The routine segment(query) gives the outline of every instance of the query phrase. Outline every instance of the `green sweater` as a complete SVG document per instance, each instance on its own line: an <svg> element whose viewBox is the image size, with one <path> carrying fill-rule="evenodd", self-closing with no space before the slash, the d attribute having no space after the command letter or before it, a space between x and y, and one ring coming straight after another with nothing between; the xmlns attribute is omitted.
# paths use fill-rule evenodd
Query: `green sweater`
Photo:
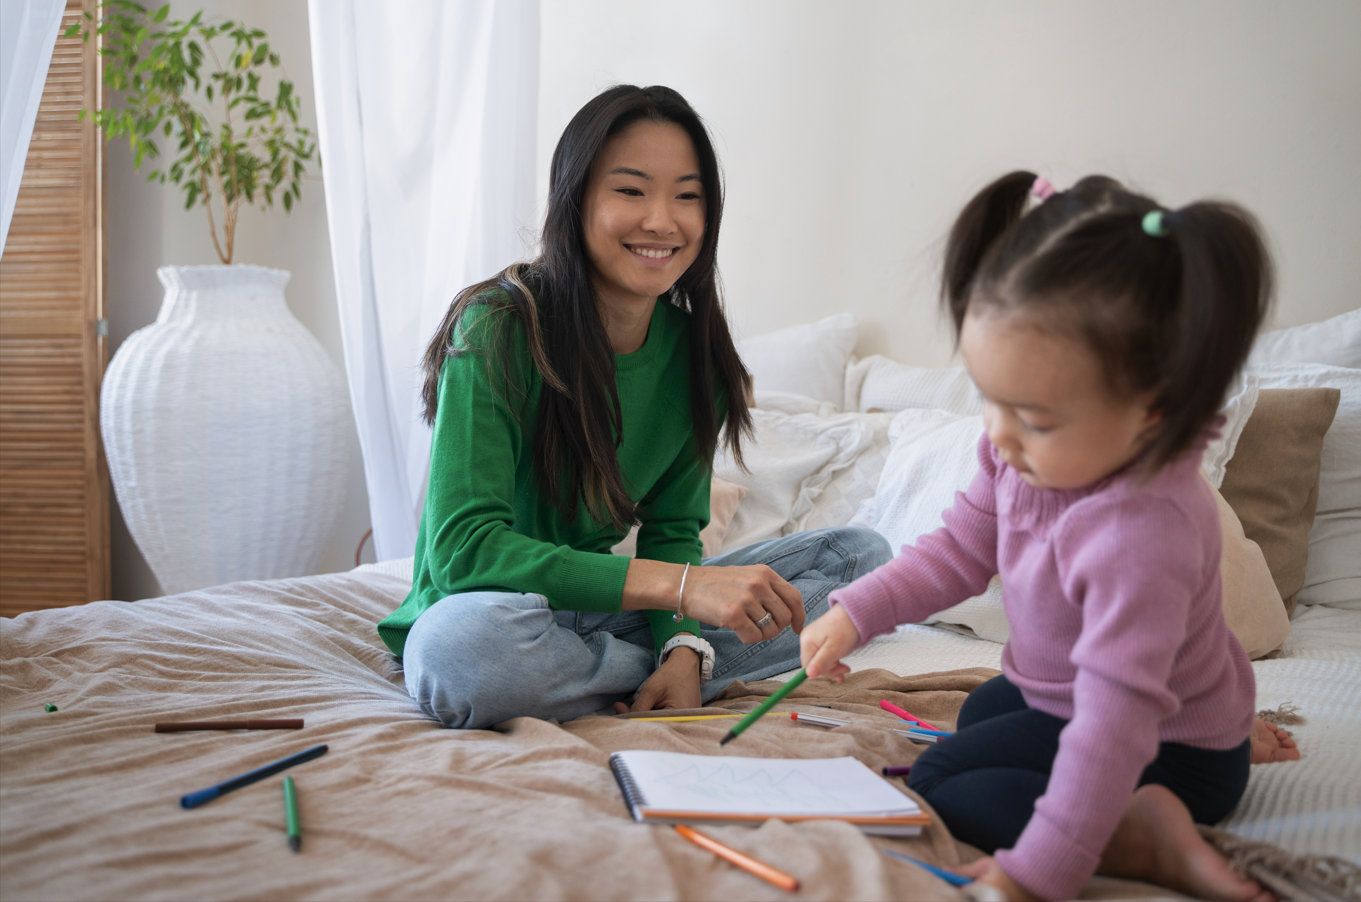
<svg viewBox="0 0 1361 902"><path fill-rule="evenodd" d="M555 610L619 613L629 558L612 554L610 549L625 537L611 525L594 520L583 504L572 521L542 494L533 473L533 440L542 381L529 352L523 324L509 313L495 315L478 305L463 317L463 343L474 351L445 359L432 438L429 483L415 550L413 586L403 603L377 626L380 637L400 657L409 628L424 611L446 596L480 590L543 594ZM697 452L689 403L689 315L664 299L658 299L643 346L634 353L615 356L616 382L622 413L623 437L616 453L630 497L641 504L636 557L674 563L700 563L702 546L698 533L708 522L712 465ZM645 611L658 648L677 631L699 632L699 623L690 618L676 624L670 610ZM527 391L506 390L500 359L492 359L480 349L506 347L494 339L497 328L510 328L511 377Z"/></svg>

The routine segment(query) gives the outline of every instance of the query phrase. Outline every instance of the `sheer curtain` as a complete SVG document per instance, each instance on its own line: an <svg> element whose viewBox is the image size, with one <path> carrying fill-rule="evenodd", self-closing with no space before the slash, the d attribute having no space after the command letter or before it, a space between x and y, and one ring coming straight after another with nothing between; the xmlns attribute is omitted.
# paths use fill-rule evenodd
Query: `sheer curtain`
<svg viewBox="0 0 1361 902"><path fill-rule="evenodd" d="M3 0L0 4L0 253L2 253L15 207L27 153L44 85L65 7L65 0Z"/></svg>
<svg viewBox="0 0 1361 902"><path fill-rule="evenodd" d="M372 0L308 0L320 146L336 286L348 379L364 460L376 552L380 561L413 554L428 469L429 431L421 419L419 359L455 292L530 254L535 213L534 165L539 43L538 0L414 0L397 4Z"/></svg>

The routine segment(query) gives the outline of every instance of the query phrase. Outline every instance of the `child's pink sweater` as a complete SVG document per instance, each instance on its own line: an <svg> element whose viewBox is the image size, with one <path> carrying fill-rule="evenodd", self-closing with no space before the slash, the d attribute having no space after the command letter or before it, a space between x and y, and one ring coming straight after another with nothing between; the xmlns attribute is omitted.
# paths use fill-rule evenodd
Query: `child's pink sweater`
<svg viewBox="0 0 1361 902"><path fill-rule="evenodd" d="M1001 576L1011 636L1002 653L1002 668L1031 707L1068 720L1046 792L1014 848L995 855L1007 874L1034 893L1050 899L1073 899L1094 871L1144 768L1155 758L1161 741L1219 750L1237 747L1250 735L1256 684L1246 654L1223 620L1220 570L1221 538L1215 500L1199 472L1203 445L1168 465L1143 485L1135 466L1077 491L1034 489L1001 460L985 436L979 442L980 473L944 516L945 526L904 548L901 556L831 595L830 603L843 605L864 642L983 592L994 573Z"/></svg>

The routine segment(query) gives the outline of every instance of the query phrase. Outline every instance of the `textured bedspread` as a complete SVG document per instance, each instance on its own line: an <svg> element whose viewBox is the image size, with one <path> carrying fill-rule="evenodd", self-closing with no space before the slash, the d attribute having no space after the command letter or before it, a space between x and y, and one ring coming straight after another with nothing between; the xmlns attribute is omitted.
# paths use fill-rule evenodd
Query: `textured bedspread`
<svg viewBox="0 0 1361 902"><path fill-rule="evenodd" d="M832 731L771 719L720 751L716 743L731 723L643 724L612 717L583 718L563 725L520 717L489 731L446 731L424 716L404 692L399 666L378 640L372 625L401 600L410 584L400 569L378 567L322 577L235 585L135 603L105 602L0 621L0 899L777 899L787 895L690 844L667 828L633 824L606 763L610 752L630 748L791 757L855 756L871 767L911 761L922 747L885 729L893 721L876 706L885 697L947 728L968 691L995 672L986 666L1000 646L930 628L913 628L856 653L857 670L843 687L822 679L805 683L781 707L824 713L827 704L855 723ZM937 823L916 839L869 838L843 823L768 824L758 828L708 827L714 836L802 879L802 899L960 899L944 882L881 853L887 847L948 867L975 856ZM187 812L177 805L180 796L324 741L331 752L292 770L300 794L305 846L299 856L287 850L279 775ZM242 717L305 717L304 731L154 734L155 721ZM1083 898L1148 898L1147 885L1095 878ZM732 688L715 706L745 711L779 684L771 681ZM1339 798L1355 805L1355 783Z"/></svg>
<svg viewBox="0 0 1361 902"><path fill-rule="evenodd" d="M646 725L608 717L584 718L563 726L521 717L490 731L447 731L425 717L406 696L396 664L371 626L406 593L406 581L372 571L266 583L246 583L137 603L105 602L0 621L0 898L19 899L568 898L780 899L784 894L702 851L668 829L632 823L606 763L609 752L630 747L719 753L717 742L729 724ZM800 898L957 898L945 884L880 852L882 845L945 864L958 863L960 850L939 825L914 840L870 839L843 823L769 824L760 828L714 827L711 834L801 878ZM920 747L888 731L877 699L890 698L948 727L967 691L992 674L977 670L903 679L879 670L858 674L847 687L810 680L789 705L831 704L862 724L830 732L789 722L761 724L724 751L737 755L812 756L854 755L872 767L912 760ZM324 741L330 753L291 770L300 793L304 851L296 856L286 847L279 775L186 812L177 805L180 796ZM248 716L306 718L304 731L154 734L155 721ZM778 683L735 688L719 705L746 709Z"/></svg>

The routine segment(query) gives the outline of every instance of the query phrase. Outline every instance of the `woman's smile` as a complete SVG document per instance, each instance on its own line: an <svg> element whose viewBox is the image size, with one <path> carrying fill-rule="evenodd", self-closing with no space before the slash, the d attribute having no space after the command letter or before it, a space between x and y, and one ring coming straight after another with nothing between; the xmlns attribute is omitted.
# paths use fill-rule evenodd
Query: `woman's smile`
<svg viewBox="0 0 1361 902"><path fill-rule="evenodd" d="M634 254L650 261L668 262L677 253L678 247L656 247L626 243L624 246Z"/></svg>

